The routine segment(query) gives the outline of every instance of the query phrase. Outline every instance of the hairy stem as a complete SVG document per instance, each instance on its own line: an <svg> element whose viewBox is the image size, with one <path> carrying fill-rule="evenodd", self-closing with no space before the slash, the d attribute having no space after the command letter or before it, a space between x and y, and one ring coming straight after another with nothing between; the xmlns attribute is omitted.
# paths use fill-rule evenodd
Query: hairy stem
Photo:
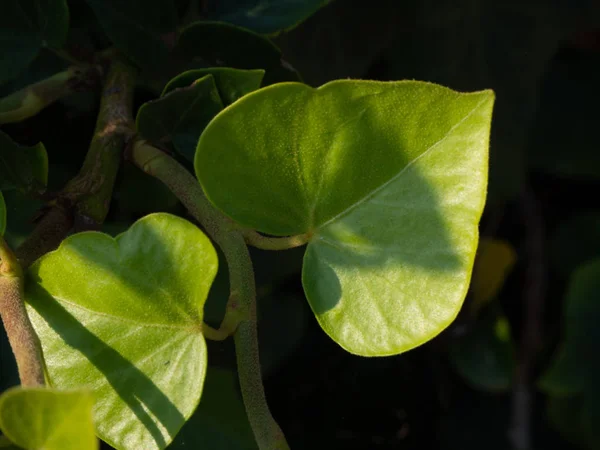
<svg viewBox="0 0 600 450"><path fill-rule="evenodd" d="M177 196L222 250L228 262L231 295L228 302L225 317L219 331L234 332L239 378L245 406L256 440L261 450L284 450L289 448L281 430L273 418L267 404L261 377L257 335L256 294L253 267L245 240L238 227L228 218L214 208L206 198L198 181L181 165L165 153L140 139L132 147L131 158L136 165L145 172L159 179Z"/></svg>
<svg viewBox="0 0 600 450"><path fill-rule="evenodd" d="M40 342L29 320L25 307L24 301L23 272L15 256L1 236L0 238L0 314L13 352L16 360L19 375L22 386L31 386L44 385L45 381L44 372L44 366Z"/></svg>
<svg viewBox="0 0 600 450"><path fill-rule="evenodd" d="M309 236L305 234L286 237L268 237L260 234L253 230L246 230L241 231L245 239L246 243L260 249L267 250L285 250L299 247L306 244L309 240Z"/></svg>

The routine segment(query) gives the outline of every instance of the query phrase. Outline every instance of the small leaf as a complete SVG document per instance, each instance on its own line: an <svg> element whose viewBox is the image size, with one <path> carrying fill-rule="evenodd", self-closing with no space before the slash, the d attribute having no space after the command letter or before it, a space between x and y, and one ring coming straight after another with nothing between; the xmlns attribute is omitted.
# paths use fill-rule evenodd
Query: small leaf
<svg viewBox="0 0 600 450"><path fill-rule="evenodd" d="M600 320L600 259L595 259L578 268L572 275L566 295L564 341L554 362L539 381L540 388L554 397L582 397L581 428L590 448L597 448L600 444L600 433L597 426L600 419L600 388L597 381L600 377L600 361L598 357L598 350L600 343L600 332L597 325Z"/></svg>
<svg viewBox="0 0 600 450"><path fill-rule="evenodd" d="M212 75L208 75L194 82L191 86L175 90L158 99L146 103L139 108L136 120L137 127L142 137L156 143L172 143L177 151L192 162L193 160L198 139L203 130L216 114L222 110L223 106Z"/></svg>
<svg viewBox="0 0 600 450"><path fill-rule="evenodd" d="M474 314L478 311L496 296L514 265L517 258L515 250L508 242L492 239L482 239L479 244L477 255L475 260L472 279L470 288L473 298L471 309Z"/></svg>
<svg viewBox="0 0 600 450"><path fill-rule="evenodd" d="M2 3L0 18L0 83L13 79L32 62L42 47L47 46L57 48L62 47L67 37L69 17L69 12L66 0L7 0Z"/></svg>
<svg viewBox="0 0 600 450"><path fill-rule="evenodd" d="M227 370L209 367L206 378L204 393L197 409L194 414L182 429L169 449L177 450L191 449L195 448L237 450L255 450L257 447L244 405L240 396L236 374Z"/></svg>
<svg viewBox="0 0 600 450"><path fill-rule="evenodd" d="M305 0L301 1L291 0L209 0L206 7L208 16L210 19L228 22L262 33L274 33L284 30L288 30L296 26L314 13L332 0Z"/></svg>
<svg viewBox="0 0 600 450"><path fill-rule="evenodd" d="M265 71L260 69L252 70L243 70L228 68L215 67L211 68L191 70L184 72L171 80L165 87L162 94L163 97L168 93L177 88L183 88L191 86L194 82L208 75L212 75L219 93L224 105L229 105L245 95L260 88Z"/></svg>
<svg viewBox="0 0 600 450"><path fill-rule="evenodd" d="M144 69L156 70L168 60L170 48L170 40L174 40L177 23L177 13L174 1L168 0L85 0L94 12L106 34L113 42L117 48L127 55L134 62Z"/></svg>
<svg viewBox="0 0 600 450"><path fill-rule="evenodd" d="M576 268L584 263L589 261L600 255L600 211L587 211L587 212L572 216L566 219L559 224L551 238L550 245L550 250L551 260L555 269L563 276L568 277Z"/></svg>
<svg viewBox="0 0 600 450"><path fill-rule="evenodd" d="M508 391L511 386L515 368L514 347L508 321L504 315L490 311L486 316L482 317L475 323L474 328L468 334L461 336L451 345L449 354L450 360L457 371L471 384L477 388L492 391Z"/></svg>
<svg viewBox="0 0 600 450"><path fill-rule="evenodd" d="M5 204L3 195L1 191L0 192L0 236L3 235L6 227L6 206Z"/></svg>
<svg viewBox="0 0 600 450"><path fill-rule="evenodd" d="M92 417L93 397L89 392L81 391L60 391L44 388L24 388L16 387L5 391L0 398L0 428L9 439L19 446L29 450L94 450L99 448L94 432Z"/></svg>
<svg viewBox="0 0 600 450"><path fill-rule="evenodd" d="M87 388L95 393L94 413L99 437L118 449L164 449L195 410L200 398L206 369L206 345L202 334L203 306L217 269L216 253L207 237L194 225L173 215L159 213L144 217L115 239L98 232L79 233L66 239L57 250L44 256L29 269L26 290L29 316L41 341L50 379L53 385L62 389Z"/></svg>
<svg viewBox="0 0 600 450"><path fill-rule="evenodd" d="M346 350L361 355L389 355L406 351L432 338L447 326L457 314L468 288L478 236L478 225L485 199L488 145L493 95L491 91L461 94L433 84L409 81L392 83L341 80L314 89L296 82L274 85L249 94L217 115L201 136L195 158L195 171L210 201L240 224L273 235L309 234L310 240L304 259L303 283L307 298L323 329Z"/></svg>
<svg viewBox="0 0 600 450"><path fill-rule="evenodd" d="M45 147L41 142L31 147L21 146L13 141L8 135L0 131L0 189L6 190L15 188L25 192L44 192L47 183L48 171L48 159Z"/></svg>
<svg viewBox="0 0 600 450"><path fill-rule="evenodd" d="M216 66L224 66L242 69L265 69L265 84L283 81L296 81L300 78L294 68L283 62L281 51L267 38L249 30L225 23L201 21L192 24L184 29L179 38L176 48L181 55L197 64Z"/></svg>

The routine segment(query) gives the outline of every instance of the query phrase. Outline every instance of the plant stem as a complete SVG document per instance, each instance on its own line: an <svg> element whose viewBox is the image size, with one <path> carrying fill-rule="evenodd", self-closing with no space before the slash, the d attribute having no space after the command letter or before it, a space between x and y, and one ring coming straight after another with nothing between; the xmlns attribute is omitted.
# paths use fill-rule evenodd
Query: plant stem
<svg viewBox="0 0 600 450"><path fill-rule="evenodd" d="M231 293L220 330L230 333L235 331L234 338L236 349L239 379L245 406L256 440L261 450L284 450L289 448L281 430L273 418L267 404L261 377L257 335L256 294L253 268L248 249L243 236L237 226L228 218L214 208L206 198L199 183L187 170L171 157L142 140L137 140L132 147L131 158L140 169L162 181L180 200L222 250L228 263Z"/></svg>
<svg viewBox="0 0 600 450"><path fill-rule="evenodd" d="M309 240L309 235L305 234L286 237L268 237L260 234L253 230L246 229L242 231L242 233L245 239L246 243L260 249L267 250L285 250L299 247L306 244Z"/></svg>
<svg viewBox="0 0 600 450"><path fill-rule="evenodd" d="M40 342L28 318L24 302L24 282L23 273L15 255L10 249L2 237L0 237L0 315L16 360L20 379L23 386L31 386L44 385L45 381L44 374L44 366Z"/></svg>

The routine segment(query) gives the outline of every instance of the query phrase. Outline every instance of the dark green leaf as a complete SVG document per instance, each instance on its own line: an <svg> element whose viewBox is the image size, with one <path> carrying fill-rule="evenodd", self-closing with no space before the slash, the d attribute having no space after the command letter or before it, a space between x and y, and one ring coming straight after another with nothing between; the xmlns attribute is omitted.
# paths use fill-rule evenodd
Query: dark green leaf
<svg viewBox="0 0 600 450"><path fill-rule="evenodd" d="M222 369L208 367L206 379L204 393L197 409L194 414L182 429L169 449L202 449L237 450L256 450L257 446L248 420L245 408L238 390L238 382L235 373Z"/></svg>
<svg viewBox="0 0 600 450"><path fill-rule="evenodd" d="M478 319L473 328L465 335L460 337L452 344L449 354L450 360L455 368L470 384L480 389L494 391L506 391L510 389L514 375L515 360L514 355L514 348L509 323L504 315L498 315L493 311L489 311L487 315Z"/></svg>
<svg viewBox="0 0 600 450"><path fill-rule="evenodd" d="M7 219L6 223L5 238L8 244L13 248L17 248L35 228L34 219L38 216L39 212L44 206L44 202L38 199L35 199L28 195L16 190L12 190L4 192L4 199L6 207Z"/></svg>
<svg viewBox="0 0 600 450"><path fill-rule="evenodd" d="M22 388L18 387L5 391L0 398L0 428L5 435L18 446L31 450L93 450L98 449L98 442L95 436L92 415L92 409L94 401L92 394L85 391L59 391L46 388Z"/></svg>
<svg viewBox="0 0 600 450"><path fill-rule="evenodd" d="M176 48L181 55L198 65L211 66L224 66L242 69L265 69L265 84L283 81L297 81L299 77L297 71L283 61L281 51L268 38L239 27L220 22L202 22L194 23L183 30L179 38Z"/></svg>
<svg viewBox="0 0 600 450"><path fill-rule="evenodd" d="M6 227L6 206L5 204L3 195L1 191L0 192L0 235L3 235Z"/></svg>
<svg viewBox="0 0 600 450"><path fill-rule="evenodd" d="M260 69L252 70L243 70L228 68L213 67L213 68L191 70L183 73L172 79L165 87L162 93L162 96L177 88L183 88L191 86L193 83L208 75L212 75L219 93L224 105L229 105L245 95L260 88L265 71Z"/></svg>
<svg viewBox="0 0 600 450"><path fill-rule="evenodd" d="M228 22L262 33L274 33L292 28L310 16L332 0L209 0L206 6L207 14L210 19Z"/></svg>
<svg viewBox="0 0 600 450"><path fill-rule="evenodd" d="M18 189L25 192L44 192L47 183L48 171L48 159L45 147L42 143L29 147L20 146L16 143L6 134L0 131L0 189Z"/></svg>
<svg viewBox="0 0 600 450"><path fill-rule="evenodd" d="M544 391L555 397L567 397L582 396L581 426L586 442L590 448L598 448L600 444L600 431L597 426L600 421L600 387L597 382L600 377L600 360L597 355L600 344L600 329L597 325L600 321L600 259L595 259L579 267L573 274L567 291L564 336L564 341L552 365L542 377L539 384Z"/></svg>
<svg viewBox="0 0 600 450"><path fill-rule="evenodd" d="M158 99L146 103L139 108L136 120L137 128L143 138L158 144L172 143L176 150L189 160L193 161L195 150L199 136L213 117L224 108L212 75L207 75L188 87L175 90Z"/></svg>
<svg viewBox="0 0 600 450"><path fill-rule="evenodd" d="M580 265L593 259L600 256L600 212L596 211L589 211L566 219L558 226L551 239L550 246L552 262L556 270L566 277Z"/></svg>
<svg viewBox="0 0 600 450"><path fill-rule="evenodd" d="M172 0L86 0L93 10L106 34L112 40L116 47L144 69L152 70L159 69L168 59L170 49L176 38L177 14L175 4Z"/></svg>
<svg viewBox="0 0 600 450"><path fill-rule="evenodd" d="M85 232L67 238L57 250L44 256L29 269L26 290L29 315L41 341L50 379L53 385L61 389L88 388L94 392L96 400L94 407L98 436L118 449L164 449L195 410L200 399L206 368L206 345L202 334L203 306L218 267L216 253L207 237L196 227L183 219L167 214L152 214L140 220L115 239L98 232Z"/></svg>
<svg viewBox="0 0 600 450"><path fill-rule="evenodd" d="M3 0L0 12L0 83L14 78L33 61L41 48L45 46L59 48L63 46L68 32L69 13L66 0Z"/></svg>
<svg viewBox="0 0 600 450"><path fill-rule="evenodd" d="M363 355L389 355L408 350L434 337L454 319L467 292L477 241L477 229L484 202L487 177L487 148L494 95L489 91L463 95L440 86L419 82L388 83L344 80L332 82L316 89L297 83L275 85L249 94L219 114L208 126L199 141L195 162L197 175L210 201L240 224L277 236L306 233L311 237L304 260L303 283L309 301L322 327L333 339L349 351Z"/></svg>

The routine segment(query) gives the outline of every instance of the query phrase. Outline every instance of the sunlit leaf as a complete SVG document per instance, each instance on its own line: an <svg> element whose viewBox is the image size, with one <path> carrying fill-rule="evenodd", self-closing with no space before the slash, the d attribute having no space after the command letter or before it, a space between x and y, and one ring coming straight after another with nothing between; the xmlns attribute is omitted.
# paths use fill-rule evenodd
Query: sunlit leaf
<svg viewBox="0 0 600 450"><path fill-rule="evenodd" d="M22 191L27 191L40 192L44 191L47 183L48 173L48 159L45 147L41 142L31 147L22 146L16 143L6 134L0 131L0 189L18 189Z"/></svg>
<svg viewBox="0 0 600 450"><path fill-rule="evenodd" d="M6 391L0 397L0 429L12 442L28 450L93 450L98 449L98 442L95 436L92 418L93 397L89 392L67 391L61 391L44 388L21 388L17 387Z"/></svg>
<svg viewBox="0 0 600 450"><path fill-rule="evenodd" d="M477 228L484 203L487 178L487 151L494 94L490 91L464 95L436 85L413 81L390 83L343 80L332 82L316 89L297 83L278 84L249 94L219 114L206 129L199 141L195 162L196 173L210 201L240 224L273 235L309 234L310 240L304 259L303 285L311 306L324 330L345 349L361 355L386 355L404 352L432 338L448 325L458 313L468 287L478 236Z"/></svg>
<svg viewBox="0 0 600 450"><path fill-rule="evenodd" d="M61 389L88 388L95 394L94 416L99 437L119 449L164 449L193 412L199 402L206 370L206 345L202 334L203 306L217 268L216 254L208 238L196 227L183 219L167 214L159 213L146 216L115 239L98 232L80 233L66 239L57 250L41 258L29 269L26 295L30 317L41 341L51 383Z"/></svg>

